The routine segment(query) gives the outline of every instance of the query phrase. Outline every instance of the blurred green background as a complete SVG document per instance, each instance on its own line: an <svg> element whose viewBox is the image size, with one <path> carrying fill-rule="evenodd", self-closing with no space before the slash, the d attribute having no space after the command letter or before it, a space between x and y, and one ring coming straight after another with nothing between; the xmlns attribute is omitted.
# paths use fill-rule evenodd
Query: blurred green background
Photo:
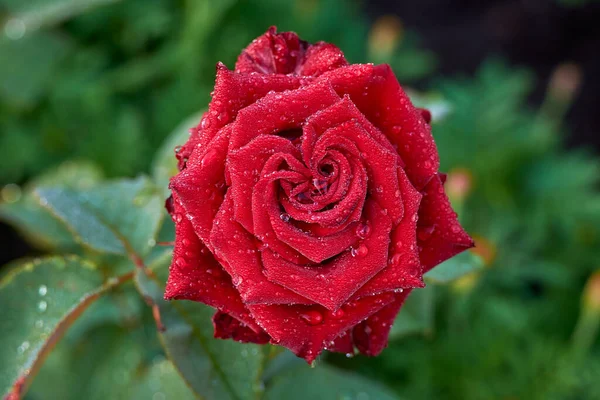
<svg viewBox="0 0 600 400"><path fill-rule="evenodd" d="M232 68L241 49L272 25L297 32L304 40L333 42L343 50L350 62L390 63L415 102L433 110L435 135L444 171L449 172L447 190L464 226L475 238L483 267L445 285L430 285L403 311L393 330L391 344L379 358L327 356L320 362L349 370L382 384L404 399L600 399L600 274L600 228L600 158L586 146L585 137L597 140L598 135L576 134L588 114L572 120L573 106L595 77L572 60L567 45L555 46L555 56L541 59L529 53L525 65L512 62L515 56L500 46L483 49L468 44L482 40L466 23L482 3L460 2L463 12L449 16L464 36L453 61L451 41L435 40L430 27L418 12L411 26L393 1L359 2L348 0L179 0L0 0L0 181L1 257L3 264L20 257L73 250L34 233L43 216L28 211L30 189L61 171L93 181L106 177L133 177L150 171L155 154L170 133L208 104L218 60ZM121 292L117 308L99 332L97 326L82 336L67 336L28 394L32 399L67 398L65 392L51 390L55 381L75 374L85 360L101 360L100 366L71 388L71 399L89 391L102 392L94 379L124 360L96 354L110 336L121 338L137 329L126 345L133 347L150 340L140 351L148 358L162 354L155 340L146 339L154 325L142 303ZM540 2L559 15L600 15L594 1ZM548 46L545 35L532 35L523 46ZM438 15L433 0L420 12ZM79 348L77 355L66 355L66 343ZM134 369L137 355L124 359ZM114 340L110 348L119 353Z"/></svg>

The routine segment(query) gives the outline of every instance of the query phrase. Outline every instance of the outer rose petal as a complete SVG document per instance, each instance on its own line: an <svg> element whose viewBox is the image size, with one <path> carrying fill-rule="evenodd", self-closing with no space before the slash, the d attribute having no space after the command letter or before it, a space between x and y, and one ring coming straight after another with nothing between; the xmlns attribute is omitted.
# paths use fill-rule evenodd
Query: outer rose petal
<svg viewBox="0 0 600 400"><path fill-rule="evenodd" d="M235 120L239 111L263 97L271 91L280 92L286 90L295 89L307 82L309 78L305 78L282 75L273 75L269 76L241 74L230 71L220 62L217 66L217 75L211 102L209 106L209 111L205 113L200 123L196 127L191 129L191 135L188 141L176 154L179 161L180 170L184 168L185 162L191 155L196 146L204 147L217 133L223 127L230 122Z"/></svg>
<svg viewBox="0 0 600 400"><path fill-rule="evenodd" d="M361 353L370 356L375 356L381 353L388 343L389 333L393 324L394 320L406 298L411 290L407 290L397 294L395 300L356 326L352 331L352 335L354 343Z"/></svg>
<svg viewBox="0 0 600 400"><path fill-rule="evenodd" d="M219 132L206 148L200 148L195 151L189 161L187 168L171 179L170 188L178 197L187 215L193 217L191 221L195 230L204 243L211 249L209 236L214 218L223 200L226 190L224 169L231 127L226 127Z"/></svg>
<svg viewBox="0 0 600 400"><path fill-rule="evenodd" d="M333 45L321 42L313 45L301 40L294 32L287 32L277 33L276 27L271 27L266 33L253 41L239 56L236 65L235 72L248 73L256 72L262 74L290 74L316 76L327 71L347 64L342 52Z"/></svg>
<svg viewBox="0 0 600 400"><path fill-rule="evenodd" d="M439 167L439 158L430 127L402 89L389 65L381 65L377 66L356 64L334 70L320 76L317 80L329 82L340 96L349 95L353 102L366 117L370 121L386 135L392 144L396 146L401 157L406 165L405 170L410 180L417 189L421 189L435 174Z"/></svg>
<svg viewBox="0 0 600 400"><path fill-rule="evenodd" d="M403 202L405 206L403 220L392 230L390 250L389 266L382 271L365 285L356 293L356 297L367 296L388 291L425 286L422 280L423 273L419 258L416 233L417 221L417 213L419 209L422 196L411 184L403 171L399 168L398 173Z"/></svg>
<svg viewBox="0 0 600 400"><path fill-rule="evenodd" d="M474 242L460 225L447 197L444 191L440 177L436 175L423 190L424 195L419 212L419 220L417 233L420 250L420 257L425 273L433 267L457 254L474 246Z"/></svg>
<svg viewBox="0 0 600 400"><path fill-rule="evenodd" d="M391 293L377 296L367 297L347 305L341 312L329 312L321 306L305 306L297 305L293 306L275 305L252 305L248 306L258 323L272 338L272 342L286 347L310 363L320 354L325 347L341 334L393 301L394 297Z"/></svg>
<svg viewBox="0 0 600 400"><path fill-rule="evenodd" d="M191 224L183 215L183 209L179 202L176 194L174 194L173 208L173 215L176 225L176 239L173 258L165 291L164 299L182 299L199 301L235 316L235 318L242 321L254 330L260 331L241 299L239 294L232 284L230 277L222 268L207 248L197 237Z"/></svg>
<svg viewBox="0 0 600 400"><path fill-rule="evenodd" d="M343 333L328 344L326 349L330 352L343 353L352 355L354 352L354 346L352 336L352 329L351 329Z"/></svg>
<svg viewBox="0 0 600 400"><path fill-rule="evenodd" d="M265 344L269 342L270 338L265 332L261 330L257 333L242 322L229 314L219 311L217 311L213 317L214 335L215 338L226 339L232 339L239 342L248 343Z"/></svg>

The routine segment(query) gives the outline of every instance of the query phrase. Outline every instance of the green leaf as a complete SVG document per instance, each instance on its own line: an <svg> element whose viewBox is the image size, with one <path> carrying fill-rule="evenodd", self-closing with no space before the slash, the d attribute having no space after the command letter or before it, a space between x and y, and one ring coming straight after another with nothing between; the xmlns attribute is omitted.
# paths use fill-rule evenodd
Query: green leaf
<svg viewBox="0 0 600 400"><path fill-rule="evenodd" d="M32 376L36 373L44 358L56 342L77 317L105 291L127 279L114 279L104 284L102 273L92 264L76 257L52 257L25 264L5 275L0 283L0 307L3 311L0 323L3 345L0 351L0 391L5 395L11 392L18 394L26 389Z"/></svg>
<svg viewBox="0 0 600 400"><path fill-rule="evenodd" d="M406 300L394 322L389 336L390 340L413 334L421 334L428 335L432 332L434 321L434 287L430 285L422 289L413 289Z"/></svg>
<svg viewBox="0 0 600 400"><path fill-rule="evenodd" d="M118 400L165 398L172 399L194 399L193 395L182 379L176 372L169 361L165 360L160 344L156 335L153 321L147 306L144 321L137 321L126 324L106 324L87 330L85 334L73 338L69 332L50 355L34 381L28 395L30 399L93 400L113 399ZM81 319L75 323L73 328L82 329ZM134 290L135 295L139 298L139 294Z"/></svg>
<svg viewBox="0 0 600 400"><path fill-rule="evenodd" d="M94 164L87 162L78 162L68 161L34 179L23 189L22 194L11 201L0 204L0 219L4 220L12 225L35 246L47 249L73 250L76 245L72 235L64 225L59 221L45 208L40 205L39 200L32 192L37 188L56 185L64 187L83 189L91 187L102 179L102 173Z"/></svg>
<svg viewBox="0 0 600 400"><path fill-rule="evenodd" d="M283 371L267 383L264 400L278 400L282 399L291 400L346 400L359 399L395 400L399 398L385 387L355 374L344 372L322 364L313 369L305 365Z"/></svg>
<svg viewBox="0 0 600 400"><path fill-rule="evenodd" d="M182 376L197 394L209 400L248 399L255 399L263 389L259 379L262 369L264 356L259 345L242 344L229 340L214 339L211 320L214 310L199 303L179 301L167 302L162 298L164 290L158 283L143 272L137 271L135 279L136 284L143 296L154 304L160 313L160 323L164 329L159 333L161 341L168 356Z"/></svg>
<svg viewBox="0 0 600 400"><path fill-rule="evenodd" d="M149 367L141 381L137 384L131 399L136 399L143 400L161 398L182 400L189 399L196 399L195 395L185 383L171 362L167 360L160 360L155 362Z"/></svg>
<svg viewBox="0 0 600 400"><path fill-rule="evenodd" d="M155 239L162 217L163 202L153 186L144 177L133 180L122 180L101 184L87 191L57 188L47 189L40 189L36 191L41 203L66 224L69 229L81 243L97 251L139 257L144 255L155 245Z"/></svg>
<svg viewBox="0 0 600 400"><path fill-rule="evenodd" d="M200 122L203 111L187 118L179 125L175 129L166 139L158 150L152 163L152 174L157 186L162 189L166 199L170 194L170 190L168 189L169 179L178 172L177 165L177 160L174 153L176 147L185 144L189 137L189 130Z"/></svg>
<svg viewBox="0 0 600 400"><path fill-rule="evenodd" d="M426 273L424 277L427 282L438 284L446 284L463 276L481 269L483 266L483 260L477 255L470 251L465 251L460 254L444 262L437 266L432 270Z"/></svg>

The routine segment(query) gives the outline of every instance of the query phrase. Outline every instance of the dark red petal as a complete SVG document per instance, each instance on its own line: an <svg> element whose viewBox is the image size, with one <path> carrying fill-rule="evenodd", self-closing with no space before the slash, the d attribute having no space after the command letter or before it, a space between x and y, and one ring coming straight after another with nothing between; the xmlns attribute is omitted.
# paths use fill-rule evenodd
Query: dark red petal
<svg viewBox="0 0 600 400"><path fill-rule="evenodd" d="M309 262L309 260L287 244L278 239L274 228L272 222L275 217L281 219L282 214L278 202L276 193L278 176L282 176L289 175L290 179L294 173L289 171L281 171L275 176L268 179L262 179L255 185L252 196L251 207L254 224L253 228L255 236L267 247L281 257L296 264L304 264Z"/></svg>
<svg viewBox="0 0 600 400"><path fill-rule="evenodd" d="M362 162L368 170L370 195L384 209L389 213L390 217L395 224L399 222L403 214L402 200L396 173L399 160L397 154L386 149L373 139L370 135L357 121L351 120L328 130L320 137L315 144L314 154L327 151L325 149L332 147L342 138L346 138L355 144L361 154Z"/></svg>
<svg viewBox="0 0 600 400"><path fill-rule="evenodd" d="M420 249L420 258L425 272L442 262L467 249L473 247L473 241L460 225L456 215L451 206L442 184L440 177L436 175L424 188L423 197L419 211L419 218L417 235Z"/></svg>
<svg viewBox="0 0 600 400"><path fill-rule="evenodd" d="M178 197L185 210L186 215L194 217L190 219L197 234L207 246L211 248L209 237L214 218L223 200L226 189L224 169L229 139L230 127L224 127L205 148L198 148L190 159L187 168L171 179L170 188Z"/></svg>
<svg viewBox="0 0 600 400"><path fill-rule="evenodd" d="M392 230L388 266L359 290L354 296L358 297L367 296L388 291L424 286L422 279L422 267L419 261L419 253L416 234L417 220L417 213L419 209L422 196L410 183L403 170L398 169L398 178L405 207L402 221Z"/></svg>
<svg viewBox="0 0 600 400"><path fill-rule="evenodd" d="M205 147L210 140L215 136L220 129L230 122L234 121L240 109L248 106L272 91L279 92L297 88L309 79L284 75L273 75L269 76L259 75L239 74L228 70L224 64L218 63L217 68L216 82L208 112L204 114L200 123L192 129L190 138L177 154L181 169L196 147Z"/></svg>
<svg viewBox="0 0 600 400"><path fill-rule="evenodd" d="M263 134L272 134L300 127L310 115L339 101L339 96L326 81L315 85L311 84L295 90L278 93L271 93L240 111L236 120L233 124L233 131L229 148L232 152L247 144L256 137Z"/></svg>
<svg viewBox="0 0 600 400"><path fill-rule="evenodd" d="M395 319L410 290L407 290L402 293L396 294L394 301L375 313L359 324L353 329L352 334L353 340L355 345L361 353L370 356L375 356L381 353L388 343L389 333Z"/></svg>
<svg viewBox="0 0 600 400"><path fill-rule="evenodd" d="M275 153L289 153L297 157L301 156L295 146L288 140L278 136L271 135L267 136L259 136L242 148L232 152L227 160L227 166L231 179L231 189L234 202L235 219L249 232L254 232L253 223L252 208L248 206L247 200L251 198L254 186L267 160Z"/></svg>
<svg viewBox="0 0 600 400"><path fill-rule="evenodd" d="M278 344L288 348L300 357L304 358L309 363L313 362L326 346L342 333L347 331L355 325L393 301L393 294L384 294L379 296L367 297L359 300L345 306L342 313L329 311L320 306L284 305L252 305L248 306L258 323L272 338L272 343Z"/></svg>
<svg viewBox="0 0 600 400"><path fill-rule="evenodd" d="M304 133L302 145L303 155L307 166L312 164L311 156L316 139L326 131L343 123L348 121L355 120L375 140L383 147L394 154L397 153L387 137L368 120L352 102L349 96L345 96L340 101L325 109L314 114L307 120L307 124L312 130L304 129Z"/></svg>
<svg viewBox="0 0 600 400"><path fill-rule="evenodd" d="M211 253L196 235L190 222L183 214L183 210L174 194L174 218L176 226L176 238L172 263L170 267L169 276L164 295L166 299L183 299L201 302L233 315L256 331L260 330L242 302L239 294L232 285L230 277L222 268Z"/></svg>
<svg viewBox="0 0 600 400"><path fill-rule="evenodd" d="M336 310L377 273L386 267L388 255L389 237L392 224L390 219L374 201L368 201L365 206L366 220L370 222L372 233L352 250L347 251L325 264L309 267L298 265L276 257L272 252L265 250L262 254L265 274L269 280L279 284L331 310Z"/></svg>
<svg viewBox="0 0 600 400"><path fill-rule="evenodd" d="M328 71L344 66L348 64L342 51L335 45L323 42L319 42L310 46L309 46L305 54L304 61L300 74L306 76L318 76Z"/></svg>
<svg viewBox="0 0 600 400"><path fill-rule="evenodd" d="M328 345L326 349L331 352L343 353L348 354L354 354L354 348L352 336L352 328L351 330L344 332L336 338Z"/></svg>
<svg viewBox="0 0 600 400"><path fill-rule="evenodd" d="M412 104L407 96L400 86L389 65L382 65L378 66L356 64L336 69L319 76L318 81L329 81L340 96L349 95L352 101L367 118L371 122L386 135L392 144L396 146L400 155L406 166L405 168L408 176L417 189L421 189L435 174L439 167L439 159L437 151L431 132L430 126L426 123L421 114Z"/></svg>
<svg viewBox="0 0 600 400"><path fill-rule="evenodd" d="M223 266L232 277L232 282L240 293L245 303L294 304L311 304L308 300L287 289L268 281L262 272L262 266L259 253L253 238L241 225L234 220L232 196L228 192L224 201L215 218L213 228L210 235L210 240L217 256L222 262Z"/></svg>
<svg viewBox="0 0 600 400"><path fill-rule="evenodd" d="M431 112L427 109L423 108L418 108L423 118L426 123L430 124L432 120L432 116Z"/></svg>
<svg viewBox="0 0 600 400"><path fill-rule="evenodd" d="M314 45L301 40L294 32L283 32L278 34L275 27L271 27L266 33L253 41L247 48L243 50L237 61L235 70L242 73L279 74L292 74L316 76L324 72L347 64L342 52L333 45L320 42Z"/></svg>
<svg viewBox="0 0 600 400"><path fill-rule="evenodd" d="M213 317L214 337L222 339L232 339L239 342L248 343L265 344L269 342L270 338L262 329L257 333L242 322L228 313L217 311Z"/></svg>

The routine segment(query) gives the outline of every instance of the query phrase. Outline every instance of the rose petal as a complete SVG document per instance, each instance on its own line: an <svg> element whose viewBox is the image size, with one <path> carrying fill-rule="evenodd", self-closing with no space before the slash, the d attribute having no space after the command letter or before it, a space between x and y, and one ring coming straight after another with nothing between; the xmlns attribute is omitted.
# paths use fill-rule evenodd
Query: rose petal
<svg viewBox="0 0 600 400"><path fill-rule="evenodd" d="M268 159L275 153L289 153L299 158L299 151L289 140L276 136L271 135L267 136L259 136L242 148L232 152L227 159L227 166L231 179L231 189L234 202L235 219L250 232L254 232L253 223L252 208L248 206L246 200L252 196L252 192L260 173Z"/></svg>
<svg viewBox="0 0 600 400"><path fill-rule="evenodd" d="M259 252L258 252L252 236L238 223L234 220L232 196L228 192L224 201L215 218L213 228L210 235L210 240L217 256L222 262L223 266L231 276L234 285L240 293L245 303L290 304L311 304L308 300L291 291L271 282L263 275Z"/></svg>
<svg viewBox="0 0 600 400"><path fill-rule="evenodd" d="M242 321L256 331L260 330L249 313L242 301L239 294L232 285L230 277L216 260L212 254L198 238L189 220L181 215L185 212L177 199L175 193L173 203L174 211L173 215L176 226L176 238L172 262L170 269L164 297L168 300L175 299L183 299L201 302L230 314Z"/></svg>
<svg viewBox="0 0 600 400"><path fill-rule="evenodd" d="M231 127L226 127L219 132L206 148L197 150L189 160L187 168L171 179L170 187L180 200L187 216L194 216L190 219L196 232L203 242L211 249L209 237L214 218L223 200L226 191L224 170Z"/></svg>
<svg viewBox="0 0 600 400"><path fill-rule="evenodd" d="M381 353L388 343L388 339L391 328L396 317L410 290L395 294L395 300L378 311L356 326L352 331L352 335L354 344L362 354L370 356L375 356Z"/></svg>
<svg viewBox="0 0 600 400"><path fill-rule="evenodd" d="M417 233L420 250L420 259L425 273L442 262L465 250L474 246L474 242L459 224L456 213L454 212L446 195L440 178L437 174L426 186L423 191L423 196L419 212L419 221Z"/></svg>
<svg viewBox="0 0 600 400"><path fill-rule="evenodd" d="M369 187L371 197L383 208L388 212L393 222L397 224L402 217L403 211L401 193L396 175L399 160L396 153L391 152L377 143L357 121L351 120L328 130L315 142L313 154L318 157L319 153L324 153L325 149L334 146L342 138L346 138L355 144L360 152L363 164L367 169L369 176Z"/></svg>
<svg viewBox="0 0 600 400"><path fill-rule="evenodd" d="M254 103L271 91L278 92L297 88L310 79L283 75L272 75L268 76L260 75L241 74L230 71L220 62L217 66L217 73L215 85L208 111L197 126L191 129L191 135L188 141L177 154L180 170L185 166L185 161L189 158L196 147L205 147L210 140L228 123L235 120L239 111L243 108Z"/></svg>
<svg viewBox="0 0 600 400"><path fill-rule="evenodd" d="M335 45L323 42L318 42L313 45L309 46L305 54L304 63L300 72L301 75L308 76L312 76L316 77L328 71L344 66L348 64L342 51Z"/></svg>
<svg viewBox="0 0 600 400"><path fill-rule="evenodd" d="M393 301L394 297L390 293L377 296L367 297L347 305L342 313L328 311L324 308L319 306L285 305L248 305L249 308L259 324L272 338L272 342L286 347L310 363L320 354L326 345L347 330Z"/></svg>
<svg viewBox="0 0 600 400"><path fill-rule="evenodd" d="M255 137L265 134L272 134L300 127L310 115L339 101L339 97L327 82L322 82L318 84L311 84L292 91L286 91L279 93L271 93L240 111L236 120L233 124L233 129L229 149L233 151L247 144Z"/></svg>
<svg viewBox="0 0 600 400"><path fill-rule="evenodd" d="M372 295L383 292L424 286L422 278L423 271L420 263L416 236L417 216L422 196L410 183L403 170L398 169L398 177L405 209L402 221L392 231L389 255L388 266L360 289L354 297L359 297Z"/></svg>
<svg viewBox="0 0 600 400"><path fill-rule="evenodd" d="M342 333L342 334L336 338L328 345L326 349L331 352L350 354L354 354L354 348L352 336L352 329Z"/></svg>
<svg viewBox="0 0 600 400"><path fill-rule="evenodd" d="M349 95L352 101L363 114L379 129L383 132L397 149L406 166L406 173L417 189L421 189L435 174L439 167L439 158L430 127L402 89L389 65L382 65L376 66L360 64L355 64L336 69L320 76L317 81L324 81L329 82L340 96Z"/></svg>
<svg viewBox="0 0 600 400"><path fill-rule="evenodd" d="M265 344L269 342L270 338L262 329L257 333L242 322L228 313L217 311L213 317L214 337L222 339L232 339L239 342L248 343Z"/></svg>
<svg viewBox="0 0 600 400"><path fill-rule="evenodd" d="M278 34L275 27L271 27L266 33L253 41L247 48L243 50L236 63L236 72L250 73L255 72L262 74L292 74L316 76L324 72L347 64L342 52L336 46L322 42L312 45L299 39L295 32L283 32Z"/></svg>
<svg viewBox="0 0 600 400"><path fill-rule="evenodd" d="M368 200L365 206L366 219L372 228L372 233L366 238L352 251L347 251L325 264L312 267L298 265L274 256L272 252L265 250L262 254L262 259L264 266L264 272L270 281L277 283L331 310L336 310L354 294L362 286L387 265L389 236L392 225L390 219L374 201Z"/></svg>

